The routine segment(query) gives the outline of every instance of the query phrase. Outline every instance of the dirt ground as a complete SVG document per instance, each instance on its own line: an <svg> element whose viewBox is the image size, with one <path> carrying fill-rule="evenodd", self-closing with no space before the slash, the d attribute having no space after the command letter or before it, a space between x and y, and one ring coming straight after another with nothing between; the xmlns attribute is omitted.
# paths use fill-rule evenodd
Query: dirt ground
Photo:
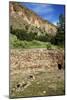
<svg viewBox="0 0 67 100"><path fill-rule="evenodd" d="M20 97L24 97L41 96L50 96L63 95L65 94L64 75L64 70L63 68L59 69L58 68L58 62L63 62L62 60L58 61L57 57L55 56L57 56L57 52L58 52L60 51L52 50L41 49L31 50L33 49L29 50L25 49L27 50L11 50L10 53L10 96L11 98ZM63 56L62 56L58 59L62 59ZM59 54L60 55L63 53Z"/></svg>

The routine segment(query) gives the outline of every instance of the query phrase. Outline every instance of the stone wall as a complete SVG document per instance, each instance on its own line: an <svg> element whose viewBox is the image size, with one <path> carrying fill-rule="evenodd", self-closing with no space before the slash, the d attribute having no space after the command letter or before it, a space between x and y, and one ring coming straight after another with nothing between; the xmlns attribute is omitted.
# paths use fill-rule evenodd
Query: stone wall
<svg viewBox="0 0 67 100"><path fill-rule="evenodd" d="M16 73L21 70L24 71L32 71L30 70L35 71L41 70L40 71L46 70L44 71L49 70L56 69L60 69L64 68L64 51L60 50L54 50L40 49L29 49L21 50L17 50L13 49L15 50L11 50L10 57L10 67L11 73L16 72Z"/></svg>

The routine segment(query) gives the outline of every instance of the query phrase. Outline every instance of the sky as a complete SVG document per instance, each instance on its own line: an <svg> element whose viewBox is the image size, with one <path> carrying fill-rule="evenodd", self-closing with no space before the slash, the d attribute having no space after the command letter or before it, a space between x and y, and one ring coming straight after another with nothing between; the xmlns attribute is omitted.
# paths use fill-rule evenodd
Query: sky
<svg viewBox="0 0 67 100"><path fill-rule="evenodd" d="M26 2L20 4L23 5L30 9L36 13L44 19L45 19L52 23L56 25L59 19L59 15L62 14L64 14L65 11L63 10L65 10L64 5L59 5L51 4L37 3L28 3L30 2L26 3L28 2L24 3Z"/></svg>

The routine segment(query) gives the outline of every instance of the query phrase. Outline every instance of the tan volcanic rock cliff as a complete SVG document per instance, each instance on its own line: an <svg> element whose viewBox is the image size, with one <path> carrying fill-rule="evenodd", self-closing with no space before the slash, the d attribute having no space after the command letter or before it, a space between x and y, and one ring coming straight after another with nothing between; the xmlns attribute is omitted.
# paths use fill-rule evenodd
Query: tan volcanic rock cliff
<svg viewBox="0 0 67 100"><path fill-rule="evenodd" d="M43 20L42 18L32 11L24 6L21 6L20 3L10 2L9 8L10 14L10 25L11 25L15 28L25 29L25 26L28 26L28 31L32 31L32 27L35 32L45 33L46 31L46 33L51 35L55 35L57 31L57 27L48 21L47 20Z"/></svg>

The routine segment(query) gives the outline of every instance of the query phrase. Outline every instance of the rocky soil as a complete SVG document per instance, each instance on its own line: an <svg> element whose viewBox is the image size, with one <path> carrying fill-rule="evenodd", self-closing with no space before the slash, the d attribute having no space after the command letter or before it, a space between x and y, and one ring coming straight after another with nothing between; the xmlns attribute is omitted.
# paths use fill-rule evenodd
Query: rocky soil
<svg viewBox="0 0 67 100"><path fill-rule="evenodd" d="M13 97L18 97L35 96L40 96L57 95L63 95L64 93L64 52L63 50L53 49L49 50L41 48L42 49L12 49L10 52L10 95L11 99ZM36 92L33 92L34 91Z"/></svg>

